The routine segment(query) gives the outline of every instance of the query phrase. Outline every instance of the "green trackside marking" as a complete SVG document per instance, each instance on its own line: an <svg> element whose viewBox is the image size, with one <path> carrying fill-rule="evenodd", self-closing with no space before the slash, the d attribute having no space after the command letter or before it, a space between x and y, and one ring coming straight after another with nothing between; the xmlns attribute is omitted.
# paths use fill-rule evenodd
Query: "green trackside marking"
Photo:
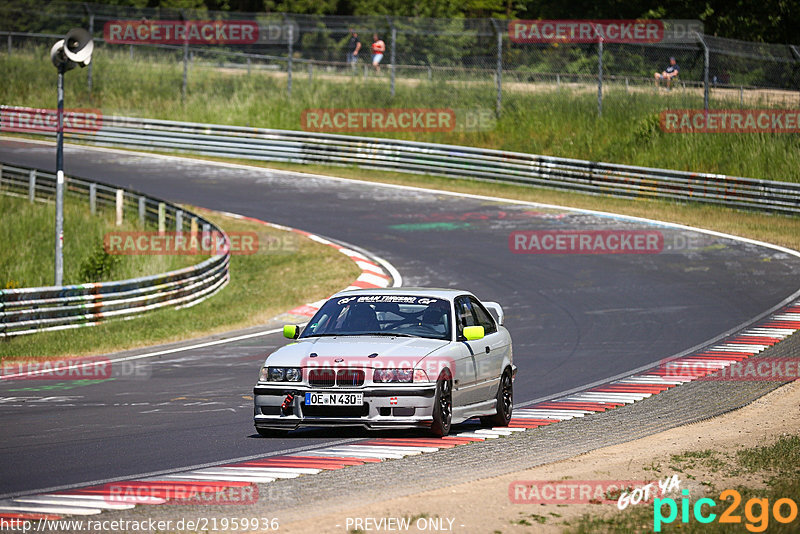
<svg viewBox="0 0 800 534"><path fill-rule="evenodd" d="M78 387L86 386L109 381L111 380L115 380L115 378L109 378L107 379L88 379L76 380L65 382L59 382L45 385L11 389L8 391L13 391L17 392L21 391L32 392L36 392L58 390L69 390Z"/></svg>
<svg viewBox="0 0 800 534"><path fill-rule="evenodd" d="M431 222L427 223L409 223L389 226L390 229L405 231L447 231L461 229L469 227L471 223L461 222Z"/></svg>

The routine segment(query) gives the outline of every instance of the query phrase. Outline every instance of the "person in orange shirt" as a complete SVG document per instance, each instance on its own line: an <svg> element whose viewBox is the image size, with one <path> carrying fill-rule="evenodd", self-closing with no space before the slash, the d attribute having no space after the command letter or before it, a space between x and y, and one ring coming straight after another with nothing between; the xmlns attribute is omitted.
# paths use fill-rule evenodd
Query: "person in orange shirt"
<svg viewBox="0 0 800 534"><path fill-rule="evenodd" d="M372 63L375 68L376 72L380 73L380 62L382 61L385 51L386 47L384 41L380 39L377 33L373 33L373 42L371 46L373 54Z"/></svg>

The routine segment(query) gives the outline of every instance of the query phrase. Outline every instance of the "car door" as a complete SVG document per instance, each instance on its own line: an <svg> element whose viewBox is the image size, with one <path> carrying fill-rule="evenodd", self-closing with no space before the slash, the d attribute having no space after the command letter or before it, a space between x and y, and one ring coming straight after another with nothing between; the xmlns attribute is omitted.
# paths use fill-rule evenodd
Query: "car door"
<svg viewBox="0 0 800 534"><path fill-rule="evenodd" d="M495 320L482 304L475 297L469 296L470 306L477 324L484 327L485 338L475 341L476 375L476 390L481 400L494 398L496 394L503 363L509 349L506 336L500 333Z"/></svg>
<svg viewBox="0 0 800 534"><path fill-rule="evenodd" d="M464 366L469 372L468 376L465 376L461 383L463 404L473 404L480 401L484 398L478 389L478 359L476 358L478 351L484 350L483 340L471 341L466 340L463 331L464 327L477 325L469 297L465 295L454 299L456 323L456 340L461 346L464 362Z"/></svg>

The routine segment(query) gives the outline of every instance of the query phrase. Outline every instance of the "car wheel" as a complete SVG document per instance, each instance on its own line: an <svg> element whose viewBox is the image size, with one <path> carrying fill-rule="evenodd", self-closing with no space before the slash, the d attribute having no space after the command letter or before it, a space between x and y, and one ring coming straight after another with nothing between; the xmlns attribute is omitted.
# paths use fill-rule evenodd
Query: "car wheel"
<svg viewBox="0 0 800 534"><path fill-rule="evenodd" d="M480 422L486 426L498 426L503 427L508 426L511 419L513 403L513 383L510 370L506 369L501 378L496 399L496 414L492 416L482 417Z"/></svg>
<svg viewBox="0 0 800 534"><path fill-rule="evenodd" d="M450 430L452 415L452 380L449 375L442 375L437 383L433 411L433 423L431 427L431 432L434 436L439 437L446 436Z"/></svg>
<svg viewBox="0 0 800 534"><path fill-rule="evenodd" d="M279 437L283 437L289 434L287 430L276 429L258 428L257 426L256 430L258 434L262 437L272 438Z"/></svg>

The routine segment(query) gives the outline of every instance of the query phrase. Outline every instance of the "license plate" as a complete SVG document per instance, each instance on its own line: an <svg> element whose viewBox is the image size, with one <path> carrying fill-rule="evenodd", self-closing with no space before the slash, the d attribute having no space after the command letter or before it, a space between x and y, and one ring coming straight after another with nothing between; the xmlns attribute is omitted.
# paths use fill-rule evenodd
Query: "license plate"
<svg viewBox="0 0 800 534"><path fill-rule="evenodd" d="M342 406L348 406L363 405L363 393L319 393L307 392L305 395L305 405L319 405Z"/></svg>

